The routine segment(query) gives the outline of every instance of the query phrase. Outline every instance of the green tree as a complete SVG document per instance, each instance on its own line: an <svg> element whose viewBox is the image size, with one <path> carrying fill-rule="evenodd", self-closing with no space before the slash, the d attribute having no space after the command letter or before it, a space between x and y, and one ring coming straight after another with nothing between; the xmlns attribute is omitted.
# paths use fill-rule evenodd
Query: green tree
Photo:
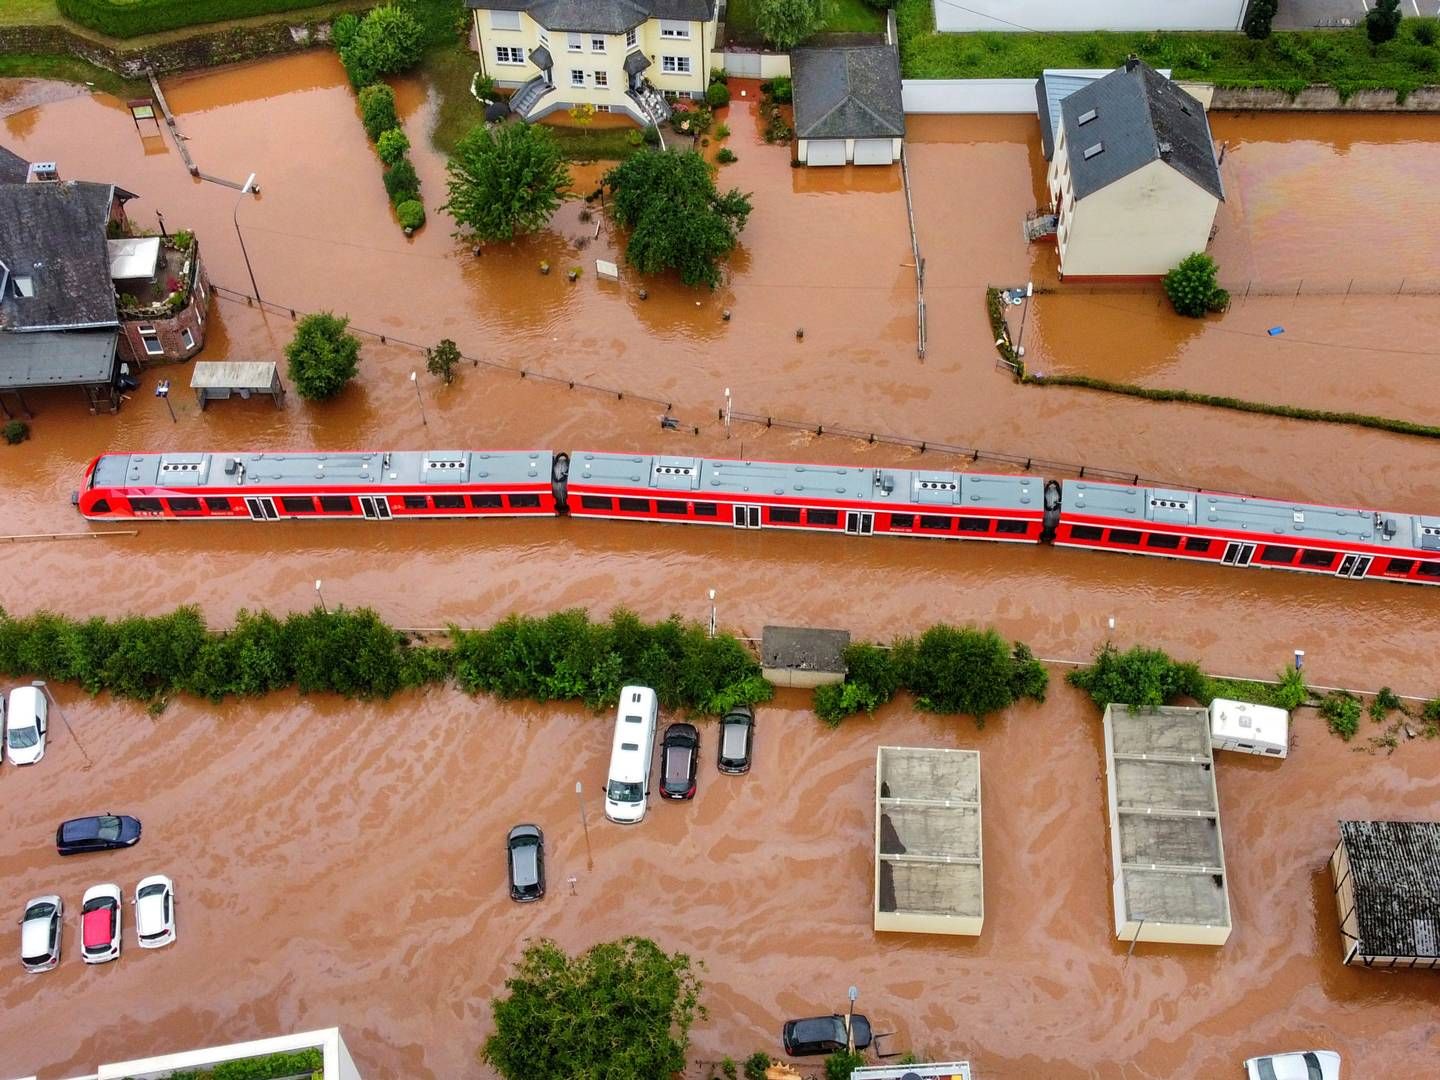
<svg viewBox="0 0 1440 1080"><path fill-rule="evenodd" d="M447 166L449 199L443 208L449 211L457 224L467 227L482 240L506 240L545 228L572 180L556 140L544 126L515 122L496 127L476 126L460 140Z"/></svg>
<svg viewBox="0 0 1440 1080"><path fill-rule="evenodd" d="M924 632L918 640L898 642L892 652L904 684L915 693L919 707L940 713L958 713L973 716L982 727L986 716L1006 708L1025 695L1043 702L1049 675L1024 645L1011 646L995 630L937 624Z"/></svg>
<svg viewBox="0 0 1440 1080"><path fill-rule="evenodd" d="M1203 700L1209 697L1207 681L1196 664L1176 661L1163 651L1136 646L1121 654L1110 642L1097 653L1093 665L1073 670L1066 678L1071 684L1086 691L1101 709L1112 703L1151 707L1169 704L1181 696Z"/></svg>
<svg viewBox="0 0 1440 1080"><path fill-rule="evenodd" d="M404 131L396 127L382 133L376 143L376 150L382 162L387 166L395 165L403 158L410 147L410 143Z"/></svg>
<svg viewBox="0 0 1440 1080"><path fill-rule="evenodd" d="M358 372L359 340L347 331L348 319L337 317L327 311L303 317L297 325L294 336L285 348L290 379L299 395L308 400L324 400L335 396Z"/></svg>
<svg viewBox="0 0 1440 1080"><path fill-rule="evenodd" d="M824 1063L825 1075L826 1080L850 1080L853 1071L866 1063L864 1055L860 1053L851 1051L837 1051L826 1058Z"/></svg>
<svg viewBox="0 0 1440 1080"><path fill-rule="evenodd" d="M1199 318L1209 312L1222 311L1229 303L1229 293L1217 285L1218 268L1213 258L1207 254L1196 252L1186 257L1164 277L1163 286L1176 312L1185 316Z"/></svg>
<svg viewBox="0 0 1440 1080"><path fill-rule="evenodd" d="M358 100L364 127L371 141L377 141L383 133L397 127L399 123L396 107L396 101L393 89L384 83L376 83L364 87L359 91Z"/></svg>
<svg viewBox="0 0 1440 1080"><path fill-rule="evenodd" d="M360 23L348 43L340 47L340 57L353 86L363 87L386 75L404 72L418 63L423 49L423 29L410 10L394 5L385 5L371 10Z"/></svg>
<svg viewBox="0 0 1440 1080"><path fill-rule="evenodd" d="M454 382L454 370L461 358L461 354L455 342L449 338L441 340L435 347L426 349L427 371L431 374L442 379L448 385Z"/></svg>
<svg viewBox="0 0 1440 1080"><path fill-rule="evenodd" d="M1365 25L1368 38L1374 46L1390 41L1396 37L1402 18L1400 7L1400 0L1376 0L1375 6L1366 13Z"/></svg>
<svg viewBox="0 0 1440 1080"><path fill-rule="evenodd" d="M668 954L647 938L627 937L615 942L602 943L573 958L552 941L543 939L528 946L506 983L507 996L491 1001L496 1030L485 1042L479 1056L508 1080L655 1080L684 1070L690 1027L696 1015L705 1015L698 1001L702 984L692 972L690 959L682 953Z"/></svg>
<svg viewBox="0 0 1440 1080"><path fill-rule="evenodd" d="M1260 40L1268 38L1272 31L1272 21L1278 10L1278 0L1251 0L1242 23L1243 32L1251 39Z"/></svg>
<svg viewBox="0 0 1440 1080"><path fill-rule="evenodd" d="M831 12L831 0L759 0L756 21L758 27L766 39L779 50L786 52L819 30Z"/></svg>
<svg viewBox="0 0 1440 1080"><path fill-rule="evenodd" d="M674 267L687 285L717 285L720 279L719 262L734 249L751 209L749 198L737 189L718 194L710 167L694 150L637 153L607 173L603 181L615 191L614 206L618 223L630 230L625 259L643 273L656 273Z"/></svg>
<svg viewBox="0 0 1440 1080"><path fill-rule="evenodd" d="M762 1051L757 1051L744 1061L743 1072L745 1080L766 1080L765 1074L772 1062L770 1055Z"/></svg>

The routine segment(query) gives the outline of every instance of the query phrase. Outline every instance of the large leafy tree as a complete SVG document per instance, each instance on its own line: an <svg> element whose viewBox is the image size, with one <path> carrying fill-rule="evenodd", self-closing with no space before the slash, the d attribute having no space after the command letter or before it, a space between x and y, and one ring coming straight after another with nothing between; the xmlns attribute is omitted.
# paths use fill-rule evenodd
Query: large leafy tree
<svg viewBox="0 0 1440 1080"><path fill-rule="evenodd" d="M325 311L307 316L297 324L295 335L285 348L290 379L297 392L306 400L323 400L333 397L357 374L360 343L355 336L347 332L348 320Z"/></svg>
<svg viewBox="0 0 1440 1080"><path fill-rule="evenodd" d="M483 240L506 240L544 228L559 205L572 180L556 140L544 126L514 122L495 127L478 125L460 140L448 165L449 200L444 206L459 224L467 227Z"/></svg>
<svg viewBox="0 0 1440 1080"><path fill-rule="evenodd" d="M341 60L353 85L363 87L386 75L402 72L418 64L424 47L424 33L421 24L409 10L392 4L378 7L369 12L339 48Z"/></svg>
<svg viewBox="0 0 1440 1080"><path fill-rule="evenodd" d="M1163 287L1177 313L1189 317L1199 318L1210 312L1223 311L1229 302L1229 293L1217 284L1218 267L1213 258L1204 253L1196 252L1186 257L1163 278Z"/></svg>
<svg viewBox="0 0 1440 1080"><path fill-rule="evenodd" d="M605 175L605 183L615 191L614 207L618 222L631 231L626 250L626 260L645 274L675 268L687 285L707 284L713 287L720 281L720 262L734 247L752 208L748 197L735 188L721 195L716 188L711 169L697 151L647 151L632 156Z"/></svg>
<svg viewBox="0 0 1440 1080"><path fill-rule="evenodd" d="M552 941L542 940L528 946L506 983L507 995L491 1002L496 1029L481 1049L481 1058L509 1080L656 1080L684 1070L689 1029L696 1014L705 1015L697 1000L701 987L685 954L667 954L648 938L626 937L618 941L599 944L573 958Z"/></svg>
<svg viewBox="0 0 1440 1080"><path fill-rule="evenodd" d="M759 0L756 23L764 37L779 50L787 51L819 30L830 13L831 0Z"/></svg>

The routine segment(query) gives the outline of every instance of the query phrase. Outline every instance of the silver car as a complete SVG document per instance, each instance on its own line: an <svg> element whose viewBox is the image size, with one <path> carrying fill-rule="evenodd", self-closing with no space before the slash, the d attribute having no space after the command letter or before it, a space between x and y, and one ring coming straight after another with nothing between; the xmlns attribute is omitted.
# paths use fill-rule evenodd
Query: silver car
<svg viewBox="0 0 1440 1080"><path fill-rule="evenodd" d="M21 942L22 964L27 972L46 972L56 967L60 960L63 925L63 902L60 896L51 894L28 900L21 922Z"/></svg>
<svg viewBox="0 0 1440 1080"><path fill-rule="evenodd" d="M1244 1064L1247 1080L1340 1080L1341 1057L1337 1052L1324 1050L1275 1054L1249 1059Z"/></svg>

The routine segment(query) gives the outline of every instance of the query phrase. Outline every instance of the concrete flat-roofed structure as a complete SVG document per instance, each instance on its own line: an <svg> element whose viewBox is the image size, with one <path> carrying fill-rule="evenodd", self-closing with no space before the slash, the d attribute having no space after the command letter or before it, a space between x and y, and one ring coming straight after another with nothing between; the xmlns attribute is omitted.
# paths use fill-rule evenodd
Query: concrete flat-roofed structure
<svg viewBox="0 0 1440 1080"><path fill-rule="evenodd" d="M971 1070L967 1061L926 1064L861 1066L852 1071L850 1080L971 1080Z"/></svg>
<svg viewBox="0 0 1440 1080"><path fill-rule="evenodd" d="M849 631L804 627L764 626L761 640L762 674L771 684L800 688L813 688L824 684L843 682L847 669L842 656L850 641Z"/></svg>
<svg viewBox="0 0 1440 1080"><path fill-rule="evenodd" d="M71 1080L166 1080L178 1076L193 1076L219 1066L282 1054L299 1054L308 1051L318 1052L321 1067L313 1074L327 1080L364 1080L338 1029L334 1027L214 1047L160 1055L130 1061L99 1065L95 1071ZM312 1075L307 1068L304 1075Z"/></svg>
<svg viewBox="0 0 1440 1080"><path fill-rule="evenodd" d="M1113 886L1114 931L1119 940L1217 945L1225 943L1232 930L1207 709L1164 707L1143 710L1112 703L1103 715Z"/></svg>
<svg viewBox="0 0 1440 1080"><path fill-rule="evenodd" d="M1340 839L1329 862L1340 927L1343 963L1363 966L1434 969L1440 968L1440 822L1340 821Z"/></svg>
<svg viewBox="0 0 1440 1080"><path fill-rule="evenodd" d="M979 753L971 750L893 747L877 749L874 929L881 931L979 936L984 920Z"/></svg>

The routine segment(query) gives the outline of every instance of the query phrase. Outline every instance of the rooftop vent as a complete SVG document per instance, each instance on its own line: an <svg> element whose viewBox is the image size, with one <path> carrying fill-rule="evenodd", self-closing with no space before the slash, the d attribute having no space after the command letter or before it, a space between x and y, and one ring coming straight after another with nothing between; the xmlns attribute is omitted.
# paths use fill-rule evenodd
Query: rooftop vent
<svg viewBox="0 0 1440 1080"><path fill-rule="evenodd" d="M1097 118L1098 114L1097 109L1091 109L1079 115L1077 125L1083 126Z"/></svg>
<svg viewBox="0 0 1440 1080"><path fill-rule="evenodd" d="M44 182L59 182L58 165L54 162L34 162L29 165L27 175L27 182L37 183Z"/></svg>
<svg viewBox="0 0 1440 1080"><path fill-rule="evenodd" d="M1094 144L1083 151L1083 159L1088 161L1103 152L1103 142Z"/></svg>
<svg viewBox="0 0 1440 1080"><path fill-rule="evenodd" d="M1186 511L1190 510L1190 503L1184 500L1165 498L1151 498L1150 505L1155 508L1162 509L1168 509Z"/></svg>

